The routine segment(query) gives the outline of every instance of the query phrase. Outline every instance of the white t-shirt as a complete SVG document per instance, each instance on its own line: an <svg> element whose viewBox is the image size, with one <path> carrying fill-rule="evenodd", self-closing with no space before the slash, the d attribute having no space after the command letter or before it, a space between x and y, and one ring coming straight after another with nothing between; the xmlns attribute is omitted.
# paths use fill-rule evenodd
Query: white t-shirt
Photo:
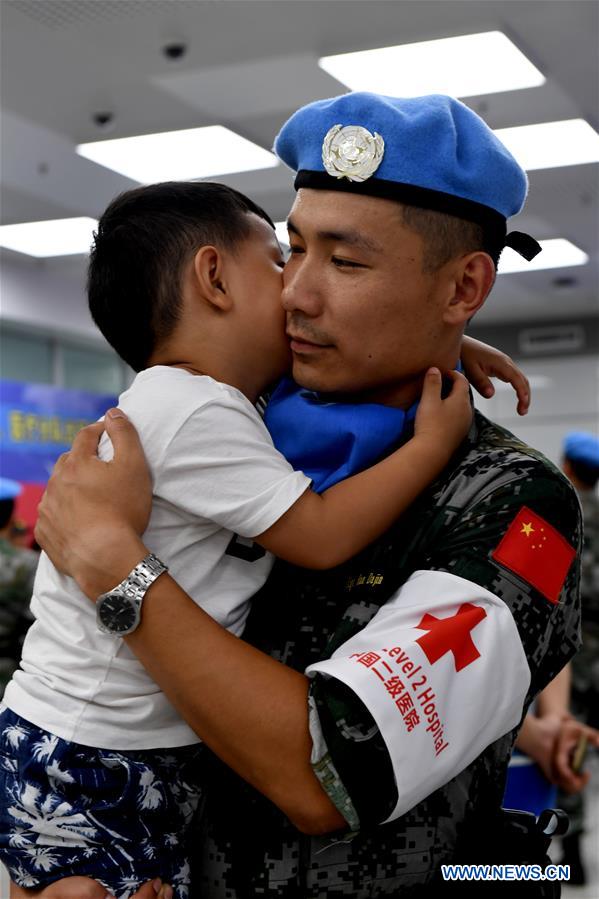
<svg viewBox="0 0 599 899"><path fill-rule="evenodd" d="M276 449L256 409L238 390L204 376L195 376L182 369L158 366L142 371L118 402L139 432L154 483L152 513L143 543L169 566L172 576L203 609L234 634L241 634L249 609L249 599L265 583L274 559L251 544L251 538L271 527L307 489L311 480L293 468ZM95 624L95 606L85 598L73 580L60 574L43 553L37 571L31 608L36 619L25 640L21 665L7 688L3 702L20 716L64 739L99 748L130 749L173 747L198 742L197 736L181 718L121 638L101 633ZM112 458L111 441L104 435L99 450L102 459Z"/></svg>

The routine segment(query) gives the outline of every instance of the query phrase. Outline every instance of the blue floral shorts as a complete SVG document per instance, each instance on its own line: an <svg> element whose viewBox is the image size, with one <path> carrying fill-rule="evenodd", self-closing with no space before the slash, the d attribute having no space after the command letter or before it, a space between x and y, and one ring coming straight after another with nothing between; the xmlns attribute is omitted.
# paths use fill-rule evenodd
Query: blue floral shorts
<svg viewBox="0 0 599 899"><path fill-rule="evenodd" d="M0 705L0 860L6 865L13 881L22 887L41 888L65 876L88 876L94 878L119 899L128 899L146 881L159 876L172 885L177 899L190 899L189 848L192 822L201 796L203 744L179 748L126 752L97 749L69 742L36 727Z"/></svg>

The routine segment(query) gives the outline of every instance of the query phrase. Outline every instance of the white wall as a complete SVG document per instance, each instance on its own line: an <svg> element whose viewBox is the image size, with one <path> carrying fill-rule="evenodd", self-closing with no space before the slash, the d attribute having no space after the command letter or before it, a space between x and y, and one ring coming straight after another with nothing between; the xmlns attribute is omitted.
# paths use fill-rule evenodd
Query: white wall
<svg viewBox="0 0 599 899"><path fill-rule="evenodd" d="M596 356L565 357L518 360L530 381L532 388L532 405L527 417L517 416L515 397L512 388L499 382L495 382L496 394L490 401L476 396L476 406L488 417L507 428L527 443L539 449L552 461L559 464L564 435L569 431L581 430L599 434L599 361Z"/></svg>
<svg viewBox="0 0 599 899"><path fill-rule="evenodd" d="M2 320L18 325L22 328L29 328L92 341L107 345L91 320L85 294L85 264L81 261L70 263L66 272L50 262L22 262L5 254L2 259L0 283L0 315Z"/></svg>

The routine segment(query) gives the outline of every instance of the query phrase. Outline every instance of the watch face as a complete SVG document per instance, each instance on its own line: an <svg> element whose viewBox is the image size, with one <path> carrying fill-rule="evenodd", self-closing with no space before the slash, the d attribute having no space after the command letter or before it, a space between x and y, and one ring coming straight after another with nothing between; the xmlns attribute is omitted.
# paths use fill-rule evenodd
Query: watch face
<svg viewBox="0 0 599 899"><path fill-rule="evenodd" d="M102 626L111 633L116 634L124 634L132 630L136 626L138 619L138 613L135 604L130 600L118 593L113 593L104 597L98 607L98 618Z"/></svg>

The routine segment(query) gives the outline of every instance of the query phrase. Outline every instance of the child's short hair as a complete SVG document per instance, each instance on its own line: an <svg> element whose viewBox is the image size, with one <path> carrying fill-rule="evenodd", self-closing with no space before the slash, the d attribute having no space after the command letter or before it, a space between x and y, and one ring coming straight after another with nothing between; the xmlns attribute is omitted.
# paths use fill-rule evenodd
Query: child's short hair
<svg viewBox="0 0 599 899"><path fill-rule="evenodd" d="M91 252L87 280L87 291L91 315L99 329L118 354L136 371L145 368L157 344L171 335L179 316L181 303L181 281L184 264L203 245L211 244L234 251L238 244L249 236L251 226L246 214L253 213L274 226L269 216L246 196L223 184L204 182L165 182L128 191L117 197L108 207L100 219Z"/></svg>

